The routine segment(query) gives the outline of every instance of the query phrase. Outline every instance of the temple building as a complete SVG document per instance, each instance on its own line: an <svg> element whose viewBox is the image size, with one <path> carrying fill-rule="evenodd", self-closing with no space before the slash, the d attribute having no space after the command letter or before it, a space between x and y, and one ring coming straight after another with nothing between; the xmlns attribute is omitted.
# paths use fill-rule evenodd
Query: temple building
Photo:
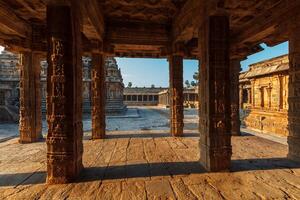
<svg viewBox="0 0 300 200"><path fill-rule="evenodd" d="M186 108L198 108L199 106L198 87L193 87L189 88L184 88L183 93L183 106ZM167 89L160 91L158 95L159 96L158 105L164 107L170 107L170 91Z"/></svg>
<svg viewBox="0 0 300 200"><path fill-rule="evenodd" d="M289 60L287 55L282 56L250 65L249 70L241 73L239 78L240 96L240 108L243 110L241 115L242 123L245 127L257 130L264 132L273 133L284 136L288 136L288 87L289 77L288 73L289 67Z"/></svg>
<svg viewBox="0 0 300 200"><path fill-rule="evenodd" d="M170 107L170 92L168 88L159 87L134 87L130 88L128 87L124 89L124 104L128 105L129 106L158 106L168 108ZM198 87L192 87L190 88L184 88L183 91L183 106L186 108L198 108L199 104L198 97Z"/></svg>
<svg viewBox="0 0 300 200"><path fill-rule="evenodd" d="M19 57L18 55L11 53L7 51L3 51L0 55L0 121L19 121L19 84L20 80ZM105 61L106 71L106 78L105 82L107 98L106 99L106 112L109 114L116 114L124 112L127 109L123 102L123 92L124 86L121 71L118 67L116 60L112 57L108 57ZM91 58L87 57L82 57L83 65L83 71L82 75L83 81L83 104L82 108L84 113L91 113ZM46 113L47 80L47 61L41 61L41 72L40 76L41 84L41 107L42 113Z"/></svg>

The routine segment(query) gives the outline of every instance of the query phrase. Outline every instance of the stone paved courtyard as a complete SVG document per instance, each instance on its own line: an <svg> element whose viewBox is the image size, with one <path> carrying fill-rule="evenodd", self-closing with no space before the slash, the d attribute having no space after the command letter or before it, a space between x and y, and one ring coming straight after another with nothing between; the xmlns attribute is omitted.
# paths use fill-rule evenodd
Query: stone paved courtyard
<svg viewBox="0 0 300 200"><path fill-rule="evenodd" d="M156 130L149 128L149 130L129 130L108 131L106 140L89 141L91 132L85 132L83 163L85 168L76 182L71 184L46 186L45 182L46 176L46 145L44 141L30 144L19 144L17 138L0 143L0 199L108 199L247 199L300 199L300 164L285 159L287 152L287 146L265 139L249 135L232 138L233 154L231 172L207 173L198 163L199 158L198 137L197 130L185 130L184 138L171 138L168 129ZM161 111L146 110L145 113L154 112L166 120L167 114ZM187 116L186 122L194 122L193 116Z"/></svg>

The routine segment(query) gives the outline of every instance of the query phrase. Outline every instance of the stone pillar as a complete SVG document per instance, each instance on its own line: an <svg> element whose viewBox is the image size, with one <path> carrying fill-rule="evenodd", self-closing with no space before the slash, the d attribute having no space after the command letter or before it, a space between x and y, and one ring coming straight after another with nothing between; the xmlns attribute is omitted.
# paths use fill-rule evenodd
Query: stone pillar
<svg viewBox="0 0 300 200"><path fill-rule="evenodd" d="M177 137L183 135L183 129L184 125L183 120L184 117L183 112L183 57L180 55L173 55L169 57L169 63L170 85L170 93L171 97L170 106L170 131L172 135Z"/></svg>
<svg viewBox="0 0 300 200"><path fill-rule="evenodd" d="M19 143L28 143L35 142L42 138L42 122L41 109L40 76L40 72L41 70L40 65L40 61L41 57L37 53L31 52L25 52L20 56L21 61L20 70L20 117L19 126L20 136Z"/></svg>
<svg viewBox="0 0 300 200"><path fill-rule="evenodd" d="M250 81L251 83L251 96L252 102L251 100L252 105L251 103L253 109L254 108L256 107L255 103L256 105L255 98L255 79L254 79Z"/></svg>
<svg viewBox="0 0 300 200"><path fill-rule="evenodd" d="M48 1L47 10L47 24L48 58L47 89L47 119L48 123L47 148L47 183L52 184L57 184L72 182L83 168L82 161L83 145L82 141L83 137L82 122L82 71L81 38L81 19L79 13L78 1L71 1L69 6L65 4L67 1L60 2L56 1Z"/></svg>
<svg viewBox="0 0 300 200"><path fill-rule="evenodd" d="M299 110L300 106L300 94L299 90L300 76L300 36L299 38L300 32L300 14L292 19L290 23L289 44L289 81L288 104L289 105L288 112L288 124L289 129L288 144L289 148L288 157L293 160L300 161L300 114Z"/></svg>
<svg viewBox="0 0 300 200"><path fill-rule="evenodd" d="M105 103L106 99L104 98L106 97L105 90L105 65L104 58L103 54L99 53L93 53L92 56L92 92L91 90L92 98L92 139L103 139L105 136Z"/></svg>
<svg viewBox="0 0 300 200"><path fill-rule="evenodd" d="M239 73L241 69L240 60L241 59L231 59L230 62L230 86L231 114L231 134L237 136L241 135L240 128L240 119L239 110L240 104L239 106L239 101L242 102L242 99L239 100L240 96L239 91Z"/></svg>
<svg viewBox="0 0 300 200"><path fill-rule="evenodd" d="M209 16L203 24L203 27L200 28L199 43L198 47L201 47L200 56L201 62L199 88L199 123L200 139L199 143L200 151L200 163L209 171L220 171L229 170L230 166L232 152L231 139L230 95L229 58L229 20L228 16Z"/></svg>
<svg viewBox="0 0 300 200"><path fill-rule="evenodd" d="M244 104L243 99L243 86L239 86L239 106L242 110L243 108L243 102Z"/></svg>

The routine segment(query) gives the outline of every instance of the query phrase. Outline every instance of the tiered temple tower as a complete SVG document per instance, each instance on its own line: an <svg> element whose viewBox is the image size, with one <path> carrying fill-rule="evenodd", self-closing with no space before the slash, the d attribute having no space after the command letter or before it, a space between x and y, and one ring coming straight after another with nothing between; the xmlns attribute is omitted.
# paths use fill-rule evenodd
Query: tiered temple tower
<svg viewBox="0 0 300 200"><path fill-rule="evenodd" d="M116 60L111 57L106 59L105 63L106 69L106 81L105 79L106 85L106 113L113 114L121 113L125 111L126 107L123 102L123 96L124 88L123 79L121 74L121 70L119 69Z"/></svg>

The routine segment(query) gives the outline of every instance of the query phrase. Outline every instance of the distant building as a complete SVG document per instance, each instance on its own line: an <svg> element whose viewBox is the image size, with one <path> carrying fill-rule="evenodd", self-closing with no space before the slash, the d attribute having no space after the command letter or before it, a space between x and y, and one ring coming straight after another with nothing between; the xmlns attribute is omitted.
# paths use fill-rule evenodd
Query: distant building
<svg viewBox="0 0 300 200"><path fill-rule="evenodd" d="M129 106L154 106L169 107L170 105L170 97L169 88L156 88L150 87L148 88L144 87L140 87L130 88L126 87L124 91L124 103ZM193 87L191 88L184 88L184 105L185 107L194 108L198 108L198 87Z"/></svg>
<svg viewBox="0 0 300 200"><path fill-rule="evenodd" d="M184 101L183 103L185 108L198 108L199 106L198 91L198 87L192 87L190 88L184 88L183 95L184 93ZM168 89L161 91L159 94L159 104L157 105L164 107L169 107L170 105L170 94L169 89Z"/></svg>
<svg viewBox="0 0 300 200"><path fill-rule="evenodd" d="M289 74L288 76L289 63L288 56L284 55L279 57L257 63L250 66L249 70L241 73L239 82L240 88L240 107L243 111L241 116L243 125L261 132L269 132L281 135L288 136L288 86Z"/></svg>

